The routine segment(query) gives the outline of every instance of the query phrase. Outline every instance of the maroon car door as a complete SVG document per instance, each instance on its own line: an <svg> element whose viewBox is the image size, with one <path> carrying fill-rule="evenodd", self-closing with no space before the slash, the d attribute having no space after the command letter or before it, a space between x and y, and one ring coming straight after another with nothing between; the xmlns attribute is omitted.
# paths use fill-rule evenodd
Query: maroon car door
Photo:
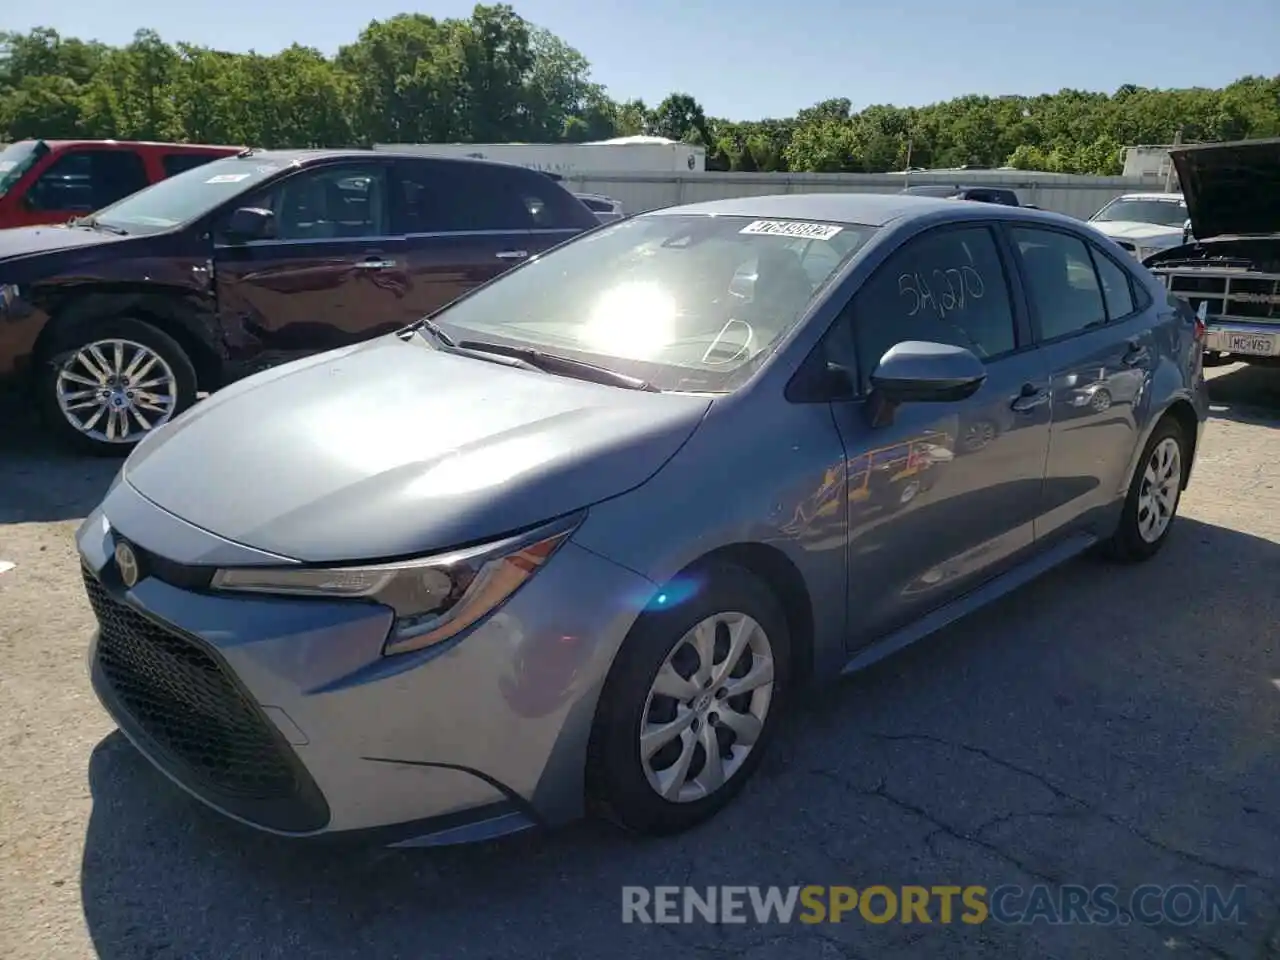
<svg viewBox="0 0 1280 960"><path fill-rule="evenodd" d="M405 235L409 287L404 302L414 319L434 312L474 287L491 280L549 246L580 231L583 227L537 219L544 205L522 185L529 179L540 180L572 202L573 198L547 178L522 168L491 163L431 158L397 160L394 227Z"/></svg>
<svg viewBox="0 0 1280 960"><path fill-rule="evenodd" d="M232 360L269 363L353 343L401 327L407 314L405 303L409 282L404 260L404 240L393 233L390 213L388 163L379 160L334 162L310 166L236 205L268 208L275 214L272 237L244 242L231 242L224 236L215 236L214 267L218 310Z"/></svg>

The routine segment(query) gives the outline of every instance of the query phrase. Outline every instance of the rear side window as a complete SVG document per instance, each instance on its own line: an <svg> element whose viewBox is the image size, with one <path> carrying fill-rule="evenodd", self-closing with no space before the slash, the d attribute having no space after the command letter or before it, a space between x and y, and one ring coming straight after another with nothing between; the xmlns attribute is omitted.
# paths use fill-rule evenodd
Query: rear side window
<svg viewBox="0 0 1280 960"><path fill-rule="evenodd" d="M410 234L450 232L526 231L534 228L534 216L525 200L504 177L479 164L409 161L399 165L398 185L399 195L398 211L402 219L402 232Z"/></svg>
<svg viewBox="0 0 1280 960"><path fill-rule="evenodd" d="M1009 353L1017 347L1014 317L1004 269L995 239L987 227L935 230L909 241L881 266L854 298L855 336L863 389L868 389L870 375L888 349L903 341L922 340L963 346L986 360Z"/></svg>
<svg viewBox="0 0 1280 960"><path fill-rule="evenodd" d="M217 158L215 155L193 154L165 154L162 159L162 165L166 178L190 169L204 165Z"/></svg>
<svg viewBox="0 0 1280 960"><path fill-rule="evenodd" d="M1014 227L1011 232L1020 253L1024 284L1038 320L1042 339L1051 340L1096 327L1106 322L1107 316L1103 294L1088 248L1083 240L1064 233L1036 228Z"/></svg>
<svg viewBox="0 0 1280 960"><path fill-rule="evenodd" d="M130 150L71 150L58 157L33 184L28 194L30 207L37 210L84 213L100 209L146 187L148 180L142 158Z"/></svg>
<svg viewBox="0 0 1280 960"><path fill-rule="evenodd" d="M1129 274L1111 259L1094 246L1091 251L1102 290L1108 319L1113 320L1126 317L1136 311L1135 299Z"/></svg>

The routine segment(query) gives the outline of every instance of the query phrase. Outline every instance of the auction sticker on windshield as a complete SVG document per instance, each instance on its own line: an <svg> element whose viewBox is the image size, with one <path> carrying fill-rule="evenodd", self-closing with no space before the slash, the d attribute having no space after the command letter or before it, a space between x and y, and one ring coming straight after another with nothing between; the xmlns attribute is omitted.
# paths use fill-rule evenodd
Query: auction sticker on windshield
<svg viewBox="0 0 1280 960"><path fill-rule="evenodd" d="M844 227L828 224L792 221L759 220L749 224L740 231L741 234L775 235L784 237L817 240L828 240L842 231Z"/></svg>
<svg viewBox="0 0 1280 960"><path fill-rule="evenodd" d="M206 183L212 184L221 183L234 183L242 181L248 178L251 175L247 173L240 173L236 174L222 174L216 175L208 179Z"/></svg>

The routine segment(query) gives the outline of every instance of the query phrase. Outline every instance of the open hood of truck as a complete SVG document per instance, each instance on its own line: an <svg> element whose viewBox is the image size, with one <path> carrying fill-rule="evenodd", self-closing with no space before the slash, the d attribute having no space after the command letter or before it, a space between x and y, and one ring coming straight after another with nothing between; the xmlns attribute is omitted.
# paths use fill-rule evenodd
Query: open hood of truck
<svg viewBox="0 0 1280 960"><path fill-rule="evenodd" d="M1280 138L1179 147L1170 151L1188 208L1194 236L1202 240L1220 236L1250 234L1280 234Z"/></svg>

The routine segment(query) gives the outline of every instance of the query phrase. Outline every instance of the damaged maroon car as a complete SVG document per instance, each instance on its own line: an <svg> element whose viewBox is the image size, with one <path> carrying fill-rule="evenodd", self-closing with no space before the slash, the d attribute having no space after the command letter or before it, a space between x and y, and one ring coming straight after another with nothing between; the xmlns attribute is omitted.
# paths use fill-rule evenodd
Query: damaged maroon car
<svg viewBox="0 0 1280 960"><path fill-rule="evenodd" d="M529 258L599 224L593 214L561 186L538 171L487 161L408 156L368 151L265 151L249 149L170 177L106 207L62 225L0 230L0 381L18 381L57 435L90 452L121 455L194 402L199 392L210 392L266 366L353 343L406 326Z"/></svg>

